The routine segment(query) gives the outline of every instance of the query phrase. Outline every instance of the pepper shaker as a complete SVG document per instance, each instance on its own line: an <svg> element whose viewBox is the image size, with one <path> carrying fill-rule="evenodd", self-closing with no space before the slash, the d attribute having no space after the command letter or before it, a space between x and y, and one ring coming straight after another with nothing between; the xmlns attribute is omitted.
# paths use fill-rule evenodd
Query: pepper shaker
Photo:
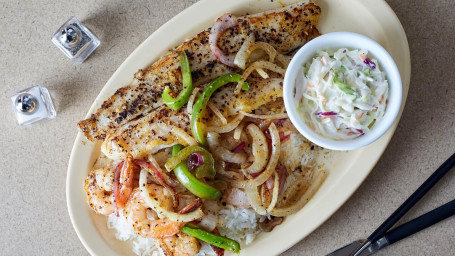
<svg viewBox="0 0 455 256"><path fill-rule="evenodd" d="M72 17L62 25L52 37L52 42L69 58L76 63L80 64L85 61L90 54L100 45L100 40L86 27L75 17Z"/></svg>
<svg viewBox="0 0 455 256"><path fill-rule="evenodd" d="M19 125L28 126L45 120L52 119L56 117L56 112L50 95L48 90L44 87L37 85L16 93L16 94L11 97L13 108L15 114Z"/></svg>

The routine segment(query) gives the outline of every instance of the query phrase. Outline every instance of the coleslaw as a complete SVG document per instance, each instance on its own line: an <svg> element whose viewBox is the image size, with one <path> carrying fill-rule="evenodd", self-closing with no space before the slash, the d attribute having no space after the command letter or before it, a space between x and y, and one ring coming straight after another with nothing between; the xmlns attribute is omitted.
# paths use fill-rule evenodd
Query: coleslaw
<svg viewBox="0 0 455 256"><path fill-rule="evenodd" d="M338 49L329 49L317 52L313 60L302 67L302 74L296 78L296 86L294 99L299 113L308 126L316 133L327 138L335 140L347 140L356 138L370 131L373 127L384 115L387 105L389 87L385 72L381 70L376 59L367 57L369 52L364 49L353 49L342 48Z"/></svg>

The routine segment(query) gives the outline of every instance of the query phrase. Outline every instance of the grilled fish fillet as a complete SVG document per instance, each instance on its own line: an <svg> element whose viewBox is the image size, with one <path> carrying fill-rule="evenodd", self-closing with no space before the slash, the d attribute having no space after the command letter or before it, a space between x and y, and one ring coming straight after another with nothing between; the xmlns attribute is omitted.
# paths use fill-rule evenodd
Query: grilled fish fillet
<svg viewBox="0 0 455 256"><path fill-rule="evenodd" d="M129 152L135 158L142 158L149 154L155 153L161 149L175 144L190 145L196 145L197 143L192 136L190 125L190 115L185 107L178 110L171 110L165 104L149 114L128 123L107 134L105 139L102 144L101 149L105 156L113 160L123 160ZM233 119L241 111L250 112L249 109L255 109L282 96L282 78L271 78L269 79L255 79L249 80L250 90L246 92L242 92L237 99L234 91L236 84L230 84L219 89L213 96L210 101L228 117L228 119ZM208 112L204 120L212 125L218 121L216 116L212 115Z"/></svg>
<svg viewBox="0 0 455 256"><path fill-rule="evenodd" d="M141 117L163 105L161 97L164 88L167 84L175 91L179 91L181 87L181 74L178 59L178 53L185 50L190 61L194 86L202 86L208 82L224 74L231 72L240 72L240 70L227 66L218 61L211 52L208 39L211 30L206 30L176 48L147 68L136 73L131 84L117 90L115 94L103 103L99 109L88 118L79 122L78 125L85 136L91 140L104 140L107 134L128 122ZM273 46L281 53L286 54L320 34L316 27L321 12L321 8L312 3L300 3L276 10L247 16L239 17L237 25L224 33L218 41L219 47L227 53L234 53L238 50L249 32L253 32L257 41L267 42Z"/></svg>
<svg viewBox="0 0 455 256"><path fill-rule="evenodd" d="M277 101L278 99L283 97L283 78L271 78L267 79L257 78L250 78L247 80L250 87L249 91L243 91L237 95L235 93L236 84L232 84L221 88L210 98L210 102L216 106L224 116L228 117L236 116L241 111L250 113L254 110L258 109L265 104Z"/></svg>
<svg viewBox="0 0 455 256"><path fill-rule="evenodd" d="M151 113L141 118L132 121L115 130L115 132L108 133L101 147L102 152L109 158L113 160L120 160L125 158L128 153L132 154L134 158L140 158L144 157L150 153L155 153L161 149L175 144L190 145L196 145L197 143L191 135L190 124L190 118L184 107L177 110L171 110L165 104Z"/></svg>

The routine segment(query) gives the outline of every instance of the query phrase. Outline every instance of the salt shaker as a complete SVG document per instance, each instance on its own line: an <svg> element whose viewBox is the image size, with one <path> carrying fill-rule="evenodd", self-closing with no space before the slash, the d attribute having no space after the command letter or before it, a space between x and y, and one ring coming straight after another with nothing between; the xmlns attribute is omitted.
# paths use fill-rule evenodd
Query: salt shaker
<svg viewBox="0 0 455 256"><path fill-rule="evenodd" d="M76 63L81 64L100 44L100 40L87 28L75 17L72 17L62 25L52 37L52 42L69 58Z"/></svg>
<svg viewBox="0 0 455 256"><path fill-rule="evenodd" d="M45 120L52 119L56 117L56 112L50 95L48 90L44 87L37 85L16 93L16 94L11 97L12 106L17 119L18 123L23 126L28 126Z"/></svg>

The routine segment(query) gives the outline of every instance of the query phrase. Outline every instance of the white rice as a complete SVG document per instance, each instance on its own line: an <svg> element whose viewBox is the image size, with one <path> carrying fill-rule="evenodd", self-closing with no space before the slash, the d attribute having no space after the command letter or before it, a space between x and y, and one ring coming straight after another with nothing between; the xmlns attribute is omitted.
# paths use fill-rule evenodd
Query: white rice
<svg viewBox="0 0 455 256"><path fill-rule="evenodd" d="M202 242L201 243L201 247L199 252L194 256L216 256L216 254L212 248L208 243Z"/></svg>
<svg viewBox="0 0 455 256"><path fill-rule="evenodd" d="M258 221L261 216L255 212L252 208L234 207L230 205L219 211L219 222L220 226L218 228L222 235L237 241L245 240L245 244L250 244L254 239L256 235L260 232L257 225Z"/></svg>
<svg viewBox="0 0 455 256"><path fill-rule="evenodd" d="M141 256L147 256L145 255L154 256L163 256L162 252L156 247L154 239L141 237L135 234L133 230L131 225L127 222L125 217L123 215L121 210L118 218L114 213L108 216L107 227L110 229L116 229L115 237L119 240L124 241L132 240L133 244L133 251L136 255Z"/></svg>
<svg viewBox="0 0 455 256"><path fill-rule="evenodd" d="M259 220L265 216L258 215L254 210L250 208L234 207L229 205L219 211L218 222L218 229L222 235L237 241L243 241L247 244L251 243L254 239L256 235L260 232L257 224ZM108 216L107 225L109 229L113 229L116 231L115 236L118 240L125 241L131 240L133 243L133 252L139 256L164 256L164 255L160 248L155 245L154 239L148 238L144 238L135 234L132 228L120 210L120 215L118 218L114 213ZM200 252L195 256L200 256L217 255L209 244L202 242Z"/></svg>

